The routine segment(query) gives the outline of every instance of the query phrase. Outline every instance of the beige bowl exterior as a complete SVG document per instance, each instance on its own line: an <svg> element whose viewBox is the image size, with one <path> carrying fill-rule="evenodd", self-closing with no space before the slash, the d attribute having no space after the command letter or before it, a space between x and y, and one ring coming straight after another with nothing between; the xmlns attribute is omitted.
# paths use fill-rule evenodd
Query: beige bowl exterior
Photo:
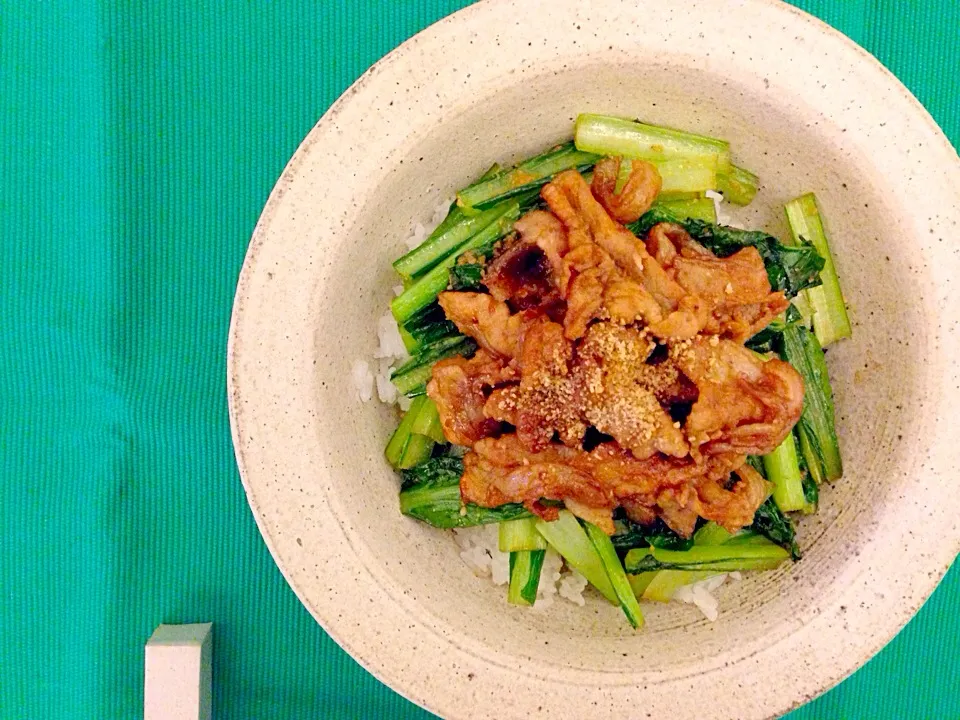
<svg viewBox="0 0 960 720"><path fill-rule="evenodd" d="M950 419L960 400L957 294L960 290L960 165L956 153L917 101L870 56L835 31L787 5L775 2L492 0L466 9L424 31L379 62L345 93L313 129L280 178L255 231L237 290L229 347L229 399L237 458L251 508L276 562L302 602L333 638L378 678L412 700L445 717L582 717L763 718L780 714L834 685L879 650L915 612L953 561L960 546L959 439ZM828 351L847 475L822 493L821 514L800 522L803 562L723 587L720 620L710 624L689 606L645 605L647 628L634 634L617 610L594 595L583 610L563 602L542 613L507 606L504 590L470 574L449 535L399 516L396 478L381 457L397 417L384 405L354 401L349 370L355 358L371 359L377 344L375 326L396 284L390 268L413 224L495 160L511 161L571 135L573 118L584 111L627 115L730 139L736 161L758 172L764 182L748 222L784 236L782 203L804 191L815 190L826 214L856 336Z"/></svg>

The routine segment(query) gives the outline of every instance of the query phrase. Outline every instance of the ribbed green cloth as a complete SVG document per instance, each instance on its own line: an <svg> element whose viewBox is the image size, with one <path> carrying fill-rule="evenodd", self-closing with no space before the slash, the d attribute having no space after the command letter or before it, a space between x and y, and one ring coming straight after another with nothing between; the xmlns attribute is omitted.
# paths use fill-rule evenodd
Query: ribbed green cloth
<svg viewBox="0 0 960 720"><path fill-rule="evenodd" d="M0 588L0 718L135 718L141 713L143 644L158 622L215 622L214 702L216 718L408 718L428 716L369 676L329 639L298 602L271 561L248 509L234 463L225 398L225 346L235 284L252 228L272 186L297 144L336 97L375 60L426 25L465 4L460 0L333 0L117 3L20 0L0 4ZM842 685L790 717L794 718L960 718L960 571L955 569L914 621L878 657ZM960 4L954 0L808 0L799 4L850 35L885 62L922 100L956 144L960 139Z"/></svg>

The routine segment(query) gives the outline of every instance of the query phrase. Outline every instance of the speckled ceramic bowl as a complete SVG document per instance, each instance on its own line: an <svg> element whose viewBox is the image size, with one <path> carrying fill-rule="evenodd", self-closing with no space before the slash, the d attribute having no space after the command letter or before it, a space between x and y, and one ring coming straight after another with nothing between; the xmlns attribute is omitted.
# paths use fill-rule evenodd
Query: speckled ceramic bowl
<svg viewBox="0 0 960 720"><path fill-rule="evenodd" d="M960 402L957 283L960 276L960 163L955 152L921 106L886 70L853 43L812 18L778 2L492 0L471 7L425 30L374 66L331 108L305 140L280 178L254 233L236 296L229 352L229 396L236 453L250 505L275 560L304 605L341 645L381 680L416 702L446 717L582 717L761 718L781 713L832 686L878 651L914 613L950 565L960 545L957 436L945 419ZM806 190L816 191L829 222L841 275L855 323L855 338L829 350L847 475L822 494L821 513L800 523L803 562L723 588L720 620L711 625L689 606L646 606L647 629L632 633L617 609L595 598L583 610L562 602L542 613L507 606L503 590L469 573L448 535L399 516L396 478L381 457L396 417L386 406L352 401L349 371L354 358L370 358L376 346L375 324L396 284L389 265L413 224L491 163L528 155L571 134L572 120L581 111L623 114L730 139L738 162L758 172L764 181L748 222L783 235L782 202Z"/></svg>

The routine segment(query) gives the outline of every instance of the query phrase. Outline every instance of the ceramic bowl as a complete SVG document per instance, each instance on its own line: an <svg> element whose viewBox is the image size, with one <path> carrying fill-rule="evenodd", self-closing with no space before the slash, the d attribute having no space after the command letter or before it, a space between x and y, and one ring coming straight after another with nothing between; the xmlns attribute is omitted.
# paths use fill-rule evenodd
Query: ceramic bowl
<svg viewBox="0 0 960 720"><path fill-rule="evenodd" d="M375 65L333 105L303 142L276 185L252 238L236 296L229 346L229 394L234 444L247 496L266 543L291 587L324 629L375 676L418 704L446 717L581 717L760 718L780 714L834 685L879 650L922 604L952 562L960 545L959 443L948 419L959 398L960 160L927 113L894 77L854 43L816 20L780 2L493 0L474 5L426 29ZM449 535L400 516L397 503L398 480L381 455L397 417L389 407L355 401L349 371L355 358L372 358L377 342L375 326L396 285L390 266L416 222L492 163L525 157L571 135L573 118L585 110L640 118L731 140L735 160L763 178L758 199L741 216L746 224L785 235L782 202L807 190L818 193L854 322L854 337L829 350L846 475L822 493L821 512L799 522L803 561L722 588L720 620L710 624L691 606L646 605L647 628L634 633L616 608L593 596L584 609L560 601L543 613L507 606L504 589L470 574Z"/></svg>

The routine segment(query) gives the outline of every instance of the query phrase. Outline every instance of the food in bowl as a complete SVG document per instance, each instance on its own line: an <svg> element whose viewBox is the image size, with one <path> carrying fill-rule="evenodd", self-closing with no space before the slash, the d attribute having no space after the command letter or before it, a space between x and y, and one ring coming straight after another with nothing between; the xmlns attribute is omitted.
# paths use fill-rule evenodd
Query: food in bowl
<svg viewBox="0 0 960 720"><path fill-rule="evenodd" d="M386 459L402 473L401 512L436 527L457 529L464 559L476 569L490 569L509 584L508 601L532 606L560 581L560 594L578 602L586 582L622 609L634 628L644 622L638 599L692 601L714 615L708 593L729 573L772 569L801 555L790 513L815 513L820 484L840 478L842 467L823 347L850 335L850 324L815 198L808 194L786 204L792 238L783 243L765 232L718 224L718 201L746 206L757 193L758 178L731 162L728 142L610 116L580 115L571 141L505 170L496 165L460 193L434 231L392 264L403 282L380 329L382 358L410 357L376 380L381 400L401 399L406 411L386 448ZM498 548L489 548L490 532L471 537L463 529L496 524ZM360 364L355 378L369 384L372 375Z"/></svg>

